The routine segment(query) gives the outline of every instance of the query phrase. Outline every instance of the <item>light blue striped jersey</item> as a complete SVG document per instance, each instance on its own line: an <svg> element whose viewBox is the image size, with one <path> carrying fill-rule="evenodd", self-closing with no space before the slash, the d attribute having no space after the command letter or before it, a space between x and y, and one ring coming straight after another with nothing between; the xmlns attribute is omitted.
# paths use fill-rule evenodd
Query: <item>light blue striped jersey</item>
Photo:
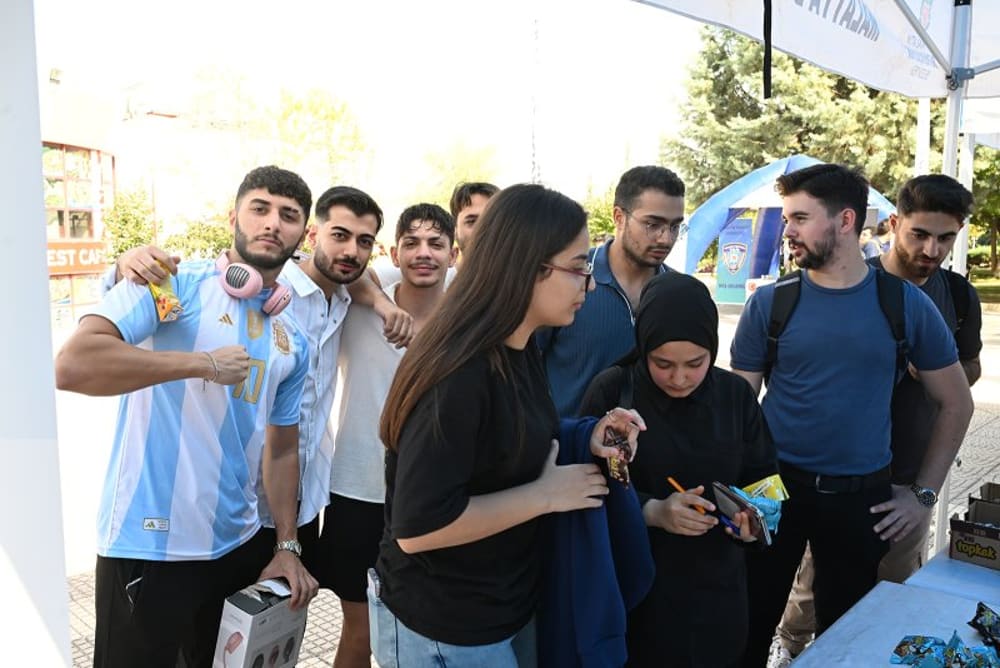
<svg viewBox="0 0 1000 668"><path fill-rule="evenodd" d="M264 296L245 300L233 299L221 289L213 260L182 263L172 282L184 310L175 322L159 323L152 295L146 287L121 280L93 312L113 322L126 342L153 351L212 351L226 345L243 344L251 359L248 377L236 387L205 383L199 378L162 383L123 395L98 520L98 553L102 556L166 561L216 559L244 543L261 527L257 500L262 491L261 466L267 425L297 425L303 386L308 367L306 342L283 315L269 318L260 311Z"/></svg>

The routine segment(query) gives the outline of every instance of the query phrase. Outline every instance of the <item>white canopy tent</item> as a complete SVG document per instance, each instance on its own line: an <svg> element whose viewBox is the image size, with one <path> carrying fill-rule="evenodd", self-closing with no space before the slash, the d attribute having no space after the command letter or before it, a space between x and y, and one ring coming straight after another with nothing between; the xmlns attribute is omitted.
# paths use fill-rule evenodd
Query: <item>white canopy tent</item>
<svg viewBox="0 0 1000 668"><path fill-rule="evenodd" d="M1000 100L994 99L977 99L966 101L965 105L962 129L964 133L972 135L975 143L995 149L1000 150Z"/></svg>
<svg viewBox="0 0 1000 668"><path fill-rule="evenodd" d="M962 170L959 174L958 151L965 99L1000 97L1000 2L994 0L765 0L636 0L636 1L733 30L823 68L872 87L916 98L948 98L942 171L971 187L973 136L966 133ZM946 481L937 513L936 550L945 545L949 486ZM953 252L953 270L966 272L968 226L963 229Z"/></svg>

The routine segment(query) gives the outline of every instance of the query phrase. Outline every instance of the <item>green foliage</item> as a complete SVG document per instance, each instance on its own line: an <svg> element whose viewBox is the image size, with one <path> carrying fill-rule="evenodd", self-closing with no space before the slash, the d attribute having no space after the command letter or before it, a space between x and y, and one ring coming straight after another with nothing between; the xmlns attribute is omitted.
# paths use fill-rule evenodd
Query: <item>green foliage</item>
<svg viewBox="0 0 1000 668"><path fill-rule="evenodd" d="M233 233L224 221L217 219L206 219L189 222L185 232L172 235L165 240L164 248L170 252L180 255L183 260L204 259L212 259L217 257L223 250L232 247Z"/></svg>
<svg viewBox="0 0 1000 668"><path fill-rule="evenodd" d="M718 248L718 239L716 237L708 247L697 265L696 271L699 273L714 273L717 262Z"/></svg>
<svg viewBox="0 0 1000 668"><path fill-rule="evenodd" d="M893 94L878 92L775 51L773 63L773 98L764 100L761 89L762 46L752 40L718 28L704 28L703 47L690 72L678 139L665 140L661 147L661 164L677 168L684 176L691 204L699 205L713 193L752 170L794 153L807 154L822 160L860 167L878 190L891 197L912 172L917 102ZM932 128L942 128L943 105L932 105ZM940 155L932 153L932 160L940 161ZM940 131L935 139L940 147Z"/></svg>
<svg viewBox="0 0 1000 668"><path fill-rule="evenodd" d="M427 154L424 159L426 176L421 180L410 196L410 203L424 202L437 204L448 211L452 191L458 183L475 181L495 183L496 173L496 160L495 149L491 147L470 147L459 141L445 149Z"/></svg>
<svg viewBox="0 0 1000 668"><path fill-rule="evenodd" d="M981 146L976 148L975 171L973 189L976 203L971 222L973 228L969 235L988 235L991 239L990 247L982 247L986 257L985 266L989 266L994 276L1000 277L996 248L997 240L1000 235L1000 151ZM969 266L973 265L973 252L980 249L969 249Z"/></svg>
<svg viewBox="0 0 1000 668"><path fill-rule="evenodd" d="M109 260L115 260L126 250L153 242L155 237L155 225L151 201L144 190L137 189L117 193L114 206L103 215L104 231L104 238L108 245L110 255Z"/></svg>
<svg viewBox="0 0 1000 668"><path fill-rule="evenodd" d="M972 267L989 267L990 263L990 246L978 246L967 250L967 266Z"/></svg>
<svg viewBox="0 0 1000 668"><path fill-rule="evenodd" d="M347 104L324 89L309 89L298 94L282 90L277 106L265 118L271 129L273 139L277 142L276 153L277 164L285 165L302 175L318 195L331 186L341 183L358 181L365 150L359 123Z"/></svg>
<svg viewBox="0 0 1000 668"><path fill-rule="evenodd" d="M615 236L615 225L613 217L614 201L614 189L611 185L601 194L595 194L592 186L588 188L587 195L582 204L588 215L588 232L592 241L601 242L605 236Z"/></svg>
<svg viewBox="0 0 1000 668"><path fill-rule="evenodd" d="M977 272L974 270L972 281L982 303L990 303L995 304L1000 303L1000 278L995 277L987 270L981 270L978 274L981 278L977 278Z"/></svg>

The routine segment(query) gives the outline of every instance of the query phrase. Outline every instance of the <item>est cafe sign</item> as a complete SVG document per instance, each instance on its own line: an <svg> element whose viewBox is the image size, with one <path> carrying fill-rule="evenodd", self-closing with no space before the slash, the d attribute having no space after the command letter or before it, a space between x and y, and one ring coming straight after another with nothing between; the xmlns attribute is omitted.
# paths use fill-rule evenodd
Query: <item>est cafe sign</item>
<svg viewBox="0 0 1000 668"><path fill-rule="evenodd" d="M106 252L106 243L98 241L76 241L72 242L49 242L47 246L47 262L50 275L59 275L89 273L101 273L106 269L107 263L105 258Z"/></svg>

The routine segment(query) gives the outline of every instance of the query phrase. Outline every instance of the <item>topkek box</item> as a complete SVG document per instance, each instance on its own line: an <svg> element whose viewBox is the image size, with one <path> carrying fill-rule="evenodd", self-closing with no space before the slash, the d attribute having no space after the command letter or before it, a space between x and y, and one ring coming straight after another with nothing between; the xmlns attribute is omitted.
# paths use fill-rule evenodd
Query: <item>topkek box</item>
<svg viewBox="0 0 1000 668"><path fill-rule="evenodd" d="M951 558L994 569L1000 570L1000 504L980 499L969 498L969 508L962 520L956 515L950 519L951 535L949 554Z"/></svg>

